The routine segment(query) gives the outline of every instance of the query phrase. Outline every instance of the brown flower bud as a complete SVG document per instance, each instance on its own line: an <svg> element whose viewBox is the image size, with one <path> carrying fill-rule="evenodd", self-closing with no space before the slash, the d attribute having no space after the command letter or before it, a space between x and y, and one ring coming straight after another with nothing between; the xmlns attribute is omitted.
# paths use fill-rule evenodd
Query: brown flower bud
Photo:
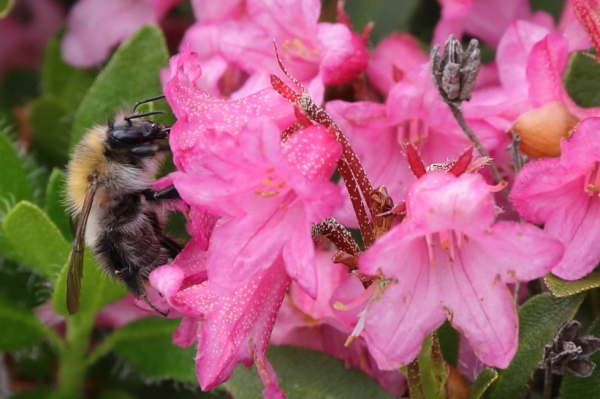
<svg viewBox="0 0 600 399"><path fill-rule="evenodd" d="M527 112L521 115L513 125L511 129L517 132L520 137L520 142L519 147L522 153L533 159L548 157L557 157L561 155L560 143L560 139L568 137L570 131L578 124L578 118L571 114L568 110L562 103L557 102L553 102L536 109Z"/></svg>

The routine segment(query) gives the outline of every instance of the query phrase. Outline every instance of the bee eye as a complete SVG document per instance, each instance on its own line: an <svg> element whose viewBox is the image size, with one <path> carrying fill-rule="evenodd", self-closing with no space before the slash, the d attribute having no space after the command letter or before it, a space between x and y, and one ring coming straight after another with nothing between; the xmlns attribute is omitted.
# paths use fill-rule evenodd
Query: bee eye
<svg viewBox="0 0 600 399"><path fill-rule="evenodd" d="M152 138L148 138L148 133L138 127L127 127L125 128L121 128L115 129L110 132L110 137L112 141L117 143L135 145L143 143L147 141L152 140Z"/></svg>

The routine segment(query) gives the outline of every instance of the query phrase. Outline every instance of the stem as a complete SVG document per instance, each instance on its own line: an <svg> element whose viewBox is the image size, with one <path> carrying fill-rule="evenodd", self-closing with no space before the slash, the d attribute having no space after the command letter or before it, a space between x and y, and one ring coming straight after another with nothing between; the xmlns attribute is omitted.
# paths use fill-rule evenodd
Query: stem
<svg viewBox="0 0 600 399"><path fill-rule="evenodd" d="M453 102L447 102L452 113L462 129L473 144L481 156L484 157L491 158L488 153L486 149L482 146L474 132L470 128L466 122L460 105ZM502 180L501 176L494 162L492 160L488 166L489 167L495 180L496 184L501 182Z"/></svg>
<svg viewBox="0 0 600 399"><path fill-rule="evenodd" d="M416 359L406 366L402 368L402 373L406 376L409 389L410 397L412 399L426 399L423 392L419 367L418 359Z"/></svg>
<svg viewBox="0 0 600 399"><path fill-rule="evenodd" d="M552 391L552 374L550 368L546 368L545 371L544 385L543 396L544 399L551 399Z"/></svg>
<svg viewBox="0 0 600 399"><path fill-rule="evenodd" d="M87 314L81 313L73 317L67 318L66 343L64 350L60 353L58 377L58 389L62 394L77 395L81 395L86 372L86 355L90 336L92 331L95 314Z"/></svg>
<svg viewBox="0 0 600 399"><path fill-rule="evenodd" d="M347 189L359 224L359 227L366 249L373 244L375 240L374 233L364 206L363 205L361 194L356 184L355 178L348 164L344 159L340 159L337 164L338 169Z"/></svg>
<svg viewBox="0 0 600 399"><path fill-rule="evenodd" d="M515 304L518 308L519 305L519 300L522 284L520 281L517 281L514 286L514 291L513 295Z"/></svg>

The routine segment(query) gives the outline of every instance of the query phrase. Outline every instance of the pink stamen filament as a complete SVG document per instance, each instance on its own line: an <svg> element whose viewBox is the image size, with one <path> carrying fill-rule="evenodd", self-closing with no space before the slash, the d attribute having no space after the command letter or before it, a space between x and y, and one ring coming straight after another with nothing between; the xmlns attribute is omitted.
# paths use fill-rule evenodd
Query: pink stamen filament
<svg viewBox="0 0 600 399"><path fill-rule="evenodd" d="M448 261L453 262L456 255L456 249L459 249L462 245L462 235L453 230L442 230L437 233L437 241L433 234L429 234L424 237L426 241L430 263L433 267L438 263L434 255L434 249L436 245L440 244L448 256Z"/></svg>

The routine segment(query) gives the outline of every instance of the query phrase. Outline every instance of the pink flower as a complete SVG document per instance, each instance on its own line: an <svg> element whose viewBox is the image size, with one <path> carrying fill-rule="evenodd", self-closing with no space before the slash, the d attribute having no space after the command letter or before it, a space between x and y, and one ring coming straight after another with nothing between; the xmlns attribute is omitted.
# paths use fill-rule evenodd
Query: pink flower
<svg viewBox="0 0 600 399"><path fill-rule="evenodd" d="M453 159L470 146L470 142L439 95L433 84L428 64L423 64L406 72L403 79L391 88L386 101L387 112L390 123L398 125L398 142L402 143L411 142L417 147L426 163L443 163L448 159ZM504 139L504 133L510 124L500 113L506 108L506 93L498 88L487 88L474 91L471 101L463 104L463 110L467 122L476 134L484 147L490 151L496 148Z"/></svg>
<svg viewBox="0 0 600 399"><path fill-rule="evenodd" d="M487 364L503 368L509 364L517 349L518 316L507 283L530 280L544 275L560 260L563 250L562 245L534 226L510 222L494 222L494 207L488 188L480 175L464 174L458 177L444 171L433 171L425 174L409 188L406 199L407 218L402 224L395 226L362 255L359 261L360 270L364 273L381 277L378 288L368 304L363 335L380 369L394 369L409 363L417 356L424 338L448 319L454 327L463 333L479 358Z"/></svg>
<svg viewBox="0 0 600 399"><path fill-rule="evenodd" d="M225 11L213 12L218 18L198 22L187 33L182 43L191 45L192 49L198 52L203 60L219 58L228 64L226 68L239 68L251 75L259 75L266 79L269 73L279 71L274 57L273 40L278 44L282 56L293 75L308 85L311 92L316 98L321 98L323 93L323 85L340 84L349 81L366 69L368 58L366 48L361 38L344 24L318 23L321 5L318 0L297 1L287 0L266 1L262 0L246 0L245 7L246 13L237 13L238 8L227 6ZM234 19L223 19L222 14L234 14ZM194 8L207 7L199 0Z"/></svg>
<svg viewBox="0 0 600 399"><path fill-rule="evenodd" d="M316 291L316 274L314 270L314 248L311 235L312 224L330 216L339 201L340 189L328 180L342 151L332 134L322 127L312 126L296 132L284 142L280 141L282 130L269 117L276 119L280 116L280 110L264 100L274 91L270 90L241 100L227 101L211 97L197 87L196 82L201 72L193 53L184 53L172 59L172 78L165 89L166 96L179 120L173 127L170 140L175 162L181 171L172 175L174 183L183 199L190 207L222 216L212 232L207 269L211 282L225 290L230 290L245 284L274 262L279 256L283 257L288 274L313 296Z"/></svg>
<svg viewBox="0 0 600 399"><path fill-rule="evenodd" d="M21 67L36 69L40 68L44 49L49 39L61 25L63 18L61 11L55 2L46 0L21 0L15 3L8 16L0 19L0 74L14 68Z"/></svg>
<svg viewBox="0 0 600 399"><path fill-rule="evenodd" d="M528 19L531 14L528 0L511 0L500 2L493 0L438 0L442 7L442 14L434 33L434 43L443 43L451 33L460 38L465 34L473 36L496 48L500 38L508 26L513 22L519 19Z"/></svg>
<svg viewBox="0 0 600 399"><path fill-rule="evenodd" d="M348 268L344 265L331 263L334 251L317 251L318 274L320 283L317 296L314 300L305 294L297 284L292 283L281 308L270 342L275 345L294 345L324 352L343 360L348 367L356 367L377 380L382 387L396 396L401 395L406 387L404 377L396 371L383 371L378 368L373 358L369 353L364 339L360 338L347 347L344 344L356 321L357 313L364 309L364 305L350 310L334 310L334 304L339 302L343 304L350 303L354 297L359 296L365 291L362 284L357 278L349 275Z"/></svg>
<svg viewBox="0 0 600 399"><path fill-rule="evenodd" d="M134 1L110 0L81 0L74 5L68 17L67 25L68 29L63 39L62 45L63 57L68 63L78 67L90 67L106 59L112 49L133 34L145 24L157 24L171 7L177 4L180 0L138 0Z"/></svg>
<svg viewBox="0 0 600 399"><path fill-rule="evenodd" d="M196 357L196 371L202 390L209 390L229 379L236 365L242 363L248 367L254 362L265 387L264 398L278 398L284 396L277 385L277 377L265 355L273 325L290 280L287 276L281 258L276 259L253 278L244 285L226 295L214 293L211 281L207 280L206 263L207 254L198 247L193 239L171 265L160 267L151 273L150 281L165 297L170 306L184 316L180 325L174 335L174 343L184 347L191 345L194 341L198 340L198 353Z"/></svg>
<svg viewBox="0 0 600 399"><path fill-rule="evenodd" d="M385 105L371 102L356 102L352 103L336 100L327 103L326 110L336 122L354 150L374 187L385 185L395 204L403 201L407 185L415 179L409 169L407 161L398 138L397 129L389 122ZM337 209L335 215L336 219L346 226L353 227L358 227L356 217L347 190L343 189L343 205Z"/></svg>
<svg viewBox="0 0 600 399"><path fill-rule="evenodd" d="M589 118L581 121L570 139L561 141L561 158L550 158L529 162L517 176L510 198L517 210L523 218L534 223L543 223L546 231L565 245L565 254L561 262L552 269L553 273L562 278L572 280L583 277L594 269L600 260L600 248L597 244L600 234L598 227L600 220L600 204L598 200L598 192L600 185L598 170L600 163L600 118Z"/></svg>
<svg viewBox="0 0 600 399"><path fill-rule="evenodd" d="M382 93L387 94L391 87L404 76L405 72L421 64L428 62L429 56L421 49L420 44L416 38L406 33L397 33L389 36L380 41L372 52L369 61L367 72L370 81L376 89Z"/></svg>

